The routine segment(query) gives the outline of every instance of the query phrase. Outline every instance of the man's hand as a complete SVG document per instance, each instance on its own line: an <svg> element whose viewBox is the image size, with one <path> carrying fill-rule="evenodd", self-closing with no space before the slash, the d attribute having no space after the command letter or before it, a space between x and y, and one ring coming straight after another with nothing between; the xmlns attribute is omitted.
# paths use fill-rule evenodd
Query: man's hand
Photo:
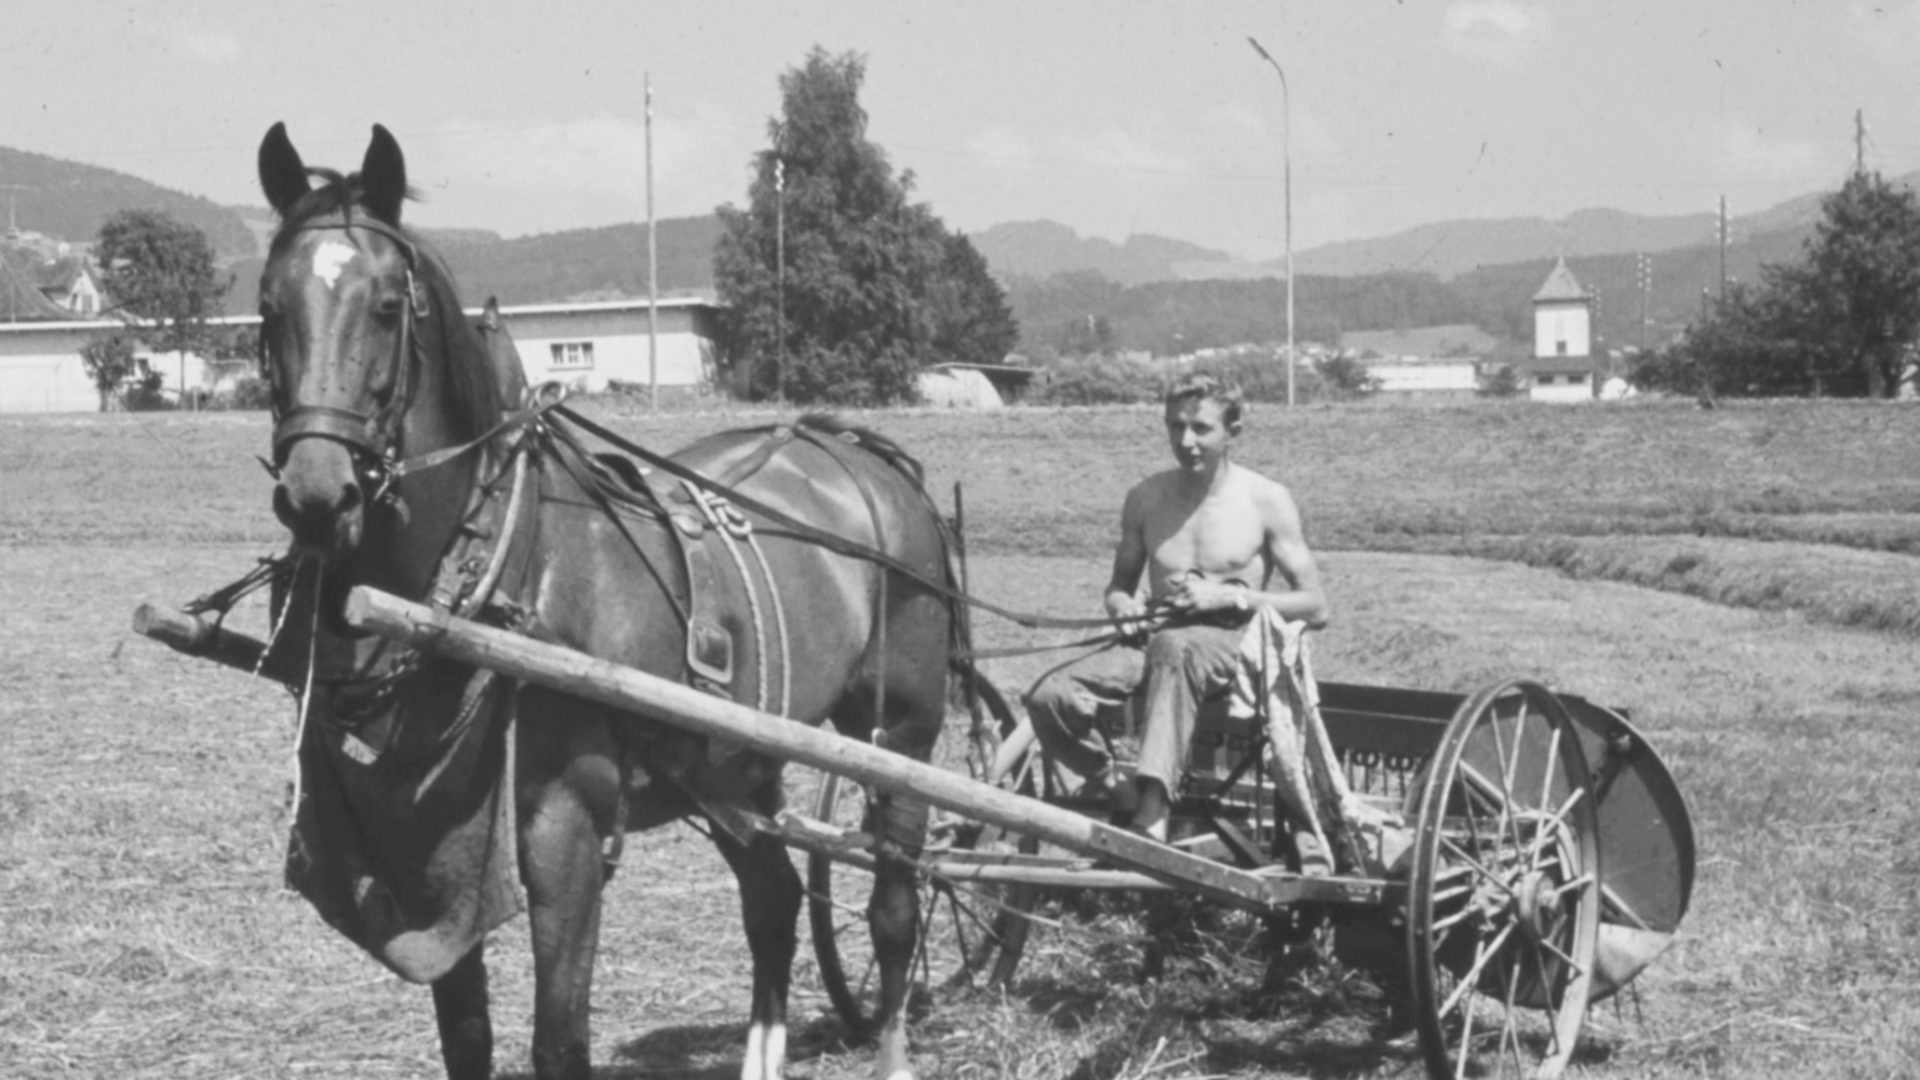
<svg viewBox="0 0 1920 1080"><path fill-rule="evenodd" d="M1114 592L1107 596L1106 605L1109 615L1113 620L1123 642L1132 643L1143 642L1151 630L1152 613L1147 605L1135 594Z"/></svg>
<svg viewBox="0 0 1920 1080"><path fill-rule="evenodd" d="M1195 575L1190 575L1174 583L1167 593L1166 604L1176 610L1194 614L1233 610L1247 610L1248 587L1236 581L1214 581Z"/></svg>

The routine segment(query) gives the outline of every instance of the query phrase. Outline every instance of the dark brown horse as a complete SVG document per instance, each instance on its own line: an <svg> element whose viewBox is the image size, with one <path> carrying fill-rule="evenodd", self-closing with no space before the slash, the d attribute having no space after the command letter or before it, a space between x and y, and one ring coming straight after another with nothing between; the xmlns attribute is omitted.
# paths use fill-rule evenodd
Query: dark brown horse
<svg viewBox="0 0 1920 1080"><path fill-rule="evenodd" d="M487 928L514 913L513 863L529 909L536 969L534 1068L541 1079L589 1077L588 999L603 893L624 833L683 817L703 817L739 882L755 973L744 1077L776 1077L784 1059L786 999L802 888L783 845L740 824L778 809L778 765L648 720L351 636L336 618L343 589L364 582L674 679L703 676L711 689L925 759L944 715L955 621L948 599L928 583L951 581L945 532L908 459L876 436L821 420L713 436L673 456L675 461L733 485L745 514L590 453L549 414L527 418L528 391L509 345L464 319L445 266L400 223L407 186L399 145L378 125L357 174L308 169L279 124L259 148L260 182L280 221L261 280L263 360L274 392L275 509L304 565L284 602L283 648L305 648L316 667L303 727L307 793L299 812L315 841L296 842L289 873L331 921L404 976L430 982L449 1076L488 1077L492 1053L482 941ZM894 799L872 808L882 856L868 915L882 977L877 1076L909 1075L903 1007L918 921L910 862L925 832L925 807ZM794 520L884 553L895 564L834 553ZM698 552L729 519L739 575ZM504 834L506 870L489 860Z"/></svg>

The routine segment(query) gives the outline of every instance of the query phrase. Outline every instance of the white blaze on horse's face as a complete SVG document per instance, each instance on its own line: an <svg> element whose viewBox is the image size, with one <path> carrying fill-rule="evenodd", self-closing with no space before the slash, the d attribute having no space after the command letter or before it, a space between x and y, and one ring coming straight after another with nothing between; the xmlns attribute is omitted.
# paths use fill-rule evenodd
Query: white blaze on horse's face
<svg viewBox="0 0 1920 1080"><path fill-rule="evenodd" d="M316 246L313 251L312 268L314 276L322 280L331 292L334 288L345 266L354 260L357 254L356 249L347 243L335 240L328 240Z"/></svg>

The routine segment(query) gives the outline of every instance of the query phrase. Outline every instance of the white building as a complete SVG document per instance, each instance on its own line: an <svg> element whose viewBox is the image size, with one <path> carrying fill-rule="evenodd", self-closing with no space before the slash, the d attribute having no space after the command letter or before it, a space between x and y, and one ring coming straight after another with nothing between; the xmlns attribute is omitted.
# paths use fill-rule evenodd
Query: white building
<svg viewBox="0 0 1920 1080"><path fill-rule="evenodd" d="M664 395L712 392L722 379L716 344L718 303L705 297L661 298L657 320L656 348L650 349L647 300L642 299L586 303L528 305L501 309L530 382L561 381L578 390L599 393L618 383L641 388L656 384ZM79 353L91 338L117 327L115 322L46 319L42 321L0 322L0 412L98 412L101 401ZM175 398L181 386L213 392L233 376L235 365L205 361L195 354L144 356L151 370L161 373L166 394ZM257 327L258 316L229 316L208 321L224 327Z"/></svg>
<svg viewBox="0 0 1920 1080"><path fill-rule="evenodd" d="M1422 360L1424 361L1374 362L1366 364L1366 370L1375 383L1375 393L1381 395L1420 395L1424 397L1473 397L1478 389L1476 366L1472 360Z"/></svg>
<svg viewBox="0 0 1920 1080"><path fill-rule="evenodd" d="M1594 359L1591 354L1591 299L1561 257L1533 299L1535 333L1533 357L1526 365L1531 400L1561 402L1591 401L1595 396Z"/></svg>

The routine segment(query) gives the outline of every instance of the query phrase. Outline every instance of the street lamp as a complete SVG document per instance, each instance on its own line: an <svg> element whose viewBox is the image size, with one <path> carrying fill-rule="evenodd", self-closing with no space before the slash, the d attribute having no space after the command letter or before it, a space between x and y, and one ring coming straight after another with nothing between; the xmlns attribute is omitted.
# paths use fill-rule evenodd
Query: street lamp
<svg viewBox="0 0 1920 1080"><path fill-rule="evenodd" d="M1290 155L1290 97L1284 71L1274 58L1250 35L1248 41L1261 58L1270 65L1279 77L1283 101L1283 161L1286 297L1286 334L1287 402L1290 409L1295 403L1294 290L1294 272L1292 250L1291 178Z"/></svg>

